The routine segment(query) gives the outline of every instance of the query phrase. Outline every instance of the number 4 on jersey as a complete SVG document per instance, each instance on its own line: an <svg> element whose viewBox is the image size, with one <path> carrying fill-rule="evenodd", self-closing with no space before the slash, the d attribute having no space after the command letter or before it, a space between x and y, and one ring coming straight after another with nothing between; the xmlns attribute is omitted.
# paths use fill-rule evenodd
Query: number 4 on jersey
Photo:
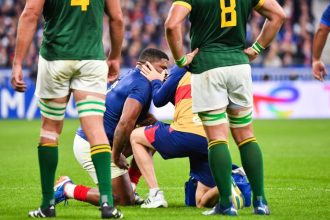
<svg viewBox="0 0 330 220"><path fill-rule="evenodd" d="M90 3L90 1L88 0L71 0L71 6L81 6L81 11L87 11L87 7Z"/></svg>

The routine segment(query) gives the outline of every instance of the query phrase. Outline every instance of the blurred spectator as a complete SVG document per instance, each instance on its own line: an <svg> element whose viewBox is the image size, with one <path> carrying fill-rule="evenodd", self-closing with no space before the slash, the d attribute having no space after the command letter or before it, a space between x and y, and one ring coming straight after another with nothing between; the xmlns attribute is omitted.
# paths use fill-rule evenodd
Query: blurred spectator
<svg viewBox="0 0 330 220"><path fill-rule="evenodd" d="M308 65L311 61L311 53L312 39L314 30L313 23L314 18L312 14L311 6L312 0L279 0L285 11L288 17L275 42L252 64L263 66L279 67L284 66ZM173 0L126 0L122 2L122 7L125 17L125 38L123 46L123 57L122 61L123 67L130 67L134 66L138 55L143 48L150 46L156 47L169 53L169 49L164 38L164 30L163 25ZM25 0L0 0L0 67L11 67L13 56L18 18L22 11L24 6ZM263 21L261 16L254 12L251 17L251 21L247 29L248 37L247 35L248 45L252 44L255 40L262 26ZM42 35L38 33L32 44L25 63L25 67L31 68L37 63L39 46L42 39ZM186 35L184 40L186 51L189 51L189 38L187 33L189 22L187 21L183 30ZM109 28L105 19L103 39L109 39ZM107 42L104 46L106 54L110 51L110 46ZM42 21L38 27L38 32L42 34Z"/></svg>

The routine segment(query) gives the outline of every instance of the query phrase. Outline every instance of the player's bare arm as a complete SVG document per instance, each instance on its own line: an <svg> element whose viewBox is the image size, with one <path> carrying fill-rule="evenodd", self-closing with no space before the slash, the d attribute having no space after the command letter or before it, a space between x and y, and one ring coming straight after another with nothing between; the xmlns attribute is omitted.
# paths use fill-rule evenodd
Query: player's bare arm
<svg viewBox="0 0 330 220"><path fill-rule="evenodd" d="M45 0L26 0L26 4L18 23L17 35L15 52L15 56L13 62L13 67L12 74L11 83L14 89L19 92L24 92L26 89L26 83L23 81L22 66L23 61L31 44L34 35L36 31L38 19L41 13L42 13L43 7Z"/></svg>
<svg viewBox="0 0 330 220"><path fill-rule="evenodd" d="M132 131L135 127L136 122L142 110L142 106L141 103L136 100L131 98L127 98L124 105L122 115L115 130L114 134L113 147L113 151L112 155L114 163L120 168L123 169L128 169L128 164L121 156L123 149L126 145L130 143L130 135Z"/></svg>
<svg viewBox="0 0 330 220"><path fill-rule="evenodd" d="M312 64L313 72L313 77L318 80L323 81L325 76L327 75L326 69L324 64L321 60L321 55L324 47L326 43L327 38L330 31L330 27L325 25L321 23L315 34L313 42L313 60Z"/></svg>
<svg viewBox="0 0 330 220"><path fill-rule="evenodd" d="M185 54L183 47L182 34L182 26L186 17L190 12L190 11L187 7L179 5L173 4L170 10L167 18L165 22L165 33L167 41L173 56L175 60L177 65L181 67L189 65L192 61L195 56L198 52L198 48L197 48L193 51L191 53Z"/></svg>
<svg viewBox="0 0 330 220"><path fill-rule="evenodd" d="M144 120L137 125L137 127L142 127L155 124L157 121L157 120L153 114L149 113L148 113Z"/></svg>
<svg viewBox="0 0 330 220"><path fill-rule="evenodd" d="M111 51L107 60L109 67L108 81L113 81L117 79L119 73L120 67L121 50L124 37L124 23L123 14L120 5L120 1L118 0L107 0L106 3L106 12L109 17L110 34L111 46Z"/></svg>
<svg viewBox="0 0 330 220"><path fill-rule="evenodd" d="M278 4L276 0L268 0L261 6L254 9L259 12L262 16L266 17L266 20L262 29L259 35L256 40L256 43L263 49L269 46L269 45L275 37L285 20L286 16L284 11L280 5ZM256 51L257 50L252 47L254 46L248 48L244 51L249 57L250 61L254 60L258 55L260 51Z"/></svg>

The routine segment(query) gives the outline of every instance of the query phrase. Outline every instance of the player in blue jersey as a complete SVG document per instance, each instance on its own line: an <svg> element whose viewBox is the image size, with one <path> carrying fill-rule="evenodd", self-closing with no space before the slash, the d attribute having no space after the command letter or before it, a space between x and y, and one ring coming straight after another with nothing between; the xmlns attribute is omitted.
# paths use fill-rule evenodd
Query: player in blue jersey
<svg viewBox="0 0 330 220"><path fill-rule="evenodd" d="M130 134L137 124L141 125L149 116L148 112L151 101L151 84L140 71L140 65L118 79L108 90L106 96L106 110L104 116L104 125L107 137L112 147L113 164L111 164L111 172L113 187L113 195L117 204L124 205L132 204L134 201L134 195L129 177L127 171L128 165L125 157L122 153L128 152L130 147L129 140ZM92 189L84 186L73 184L69 177L61 177L55 187L55 195L57 203L69 198L73 198L77 200L88 202L95 205L99 198L99 193L96 188ZM80 164L89 174L95 183L98 183L94 167L91 160L90 155L89 143L83 130L79 127L74 140L74 151L76 159ZM157 49L149 48L143 51L138 59L141 64L147 61L153 64L159 73L166 70L169 58L165 53Z"/></svg>
<svg viewBox="0 0 330 220"><path fill-rule="evenodd" d="M312 61L313 74L314 78L318 80L323 81L325 76L327 75L327 72L324 64L321 59L322 52L327 40L328 35L330 31L330 3L322 15L319 27L314 37L313 44L313 58L312 56L313 62Z"/></svg>
<svg viewBox="0 0 330 220"><path fill-rule="evenodd" d="M167 207L168 205L164 197L163 191L160 191L155 174L150 151L157 151L165 159L188 157L190 162L190 178L185 187L186 197L186 205L201 207L212 207L217 202L219 195L208 164L208 154L206 134L203 129L202 123L197 115L192 113L191 87L190 84L190 74L186 69L182 68L174 67L171 72L167 80L162 84L164 77L154 70L152 64L148 63L142 66L142 71L151 82L152 86L152 98L155 106L161 107L170 102L175 106L174 118L172 123L168 124L158 121L153 125L138 128L133 131L131 135L131 143L136 161L149 187L149 197L141 206L141 208L150 208ZM233 186L233 194L235 194L235 206L241 209L244 205L243 198L240 191L237 187Z"/></svg>

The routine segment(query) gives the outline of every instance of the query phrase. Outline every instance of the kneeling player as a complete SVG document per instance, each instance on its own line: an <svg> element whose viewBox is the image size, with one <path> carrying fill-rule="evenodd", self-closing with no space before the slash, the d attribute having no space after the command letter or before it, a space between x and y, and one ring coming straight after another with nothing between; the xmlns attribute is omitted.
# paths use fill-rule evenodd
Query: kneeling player
<svg viewBox="0 0 330 220"><path fill-rule="evenodd" d="M167 159L185 157L189 157L190 163L190 176L197 182L197 186L193 194L195 194L195 203L198 208L204 206L211 207L217 202L219 194L216 188L208 163L208 143L201 123L197 115L192 113L192 105L190 85L190 74L186 70L175 67L166 81L162 86L163 77L156 73L151 63L142 66L142 71L152 83L152 96L155 106L160 107L165 105L171 101L175 106L174 121L170 124L159 122L151 126L136 128L131 135L131 144L136 162L149 187L149 196L141 206L143 208L148 208L167 207L168 205L164 197L163 192L159 189L150 152L151 151L158 151L163 158ZM243 206L243 198L238 188L233 187L237 192L236 204L239 209ZM187 196L191 195L191 189Z"/></svg>
<svg viewBox="0 0 330 220"><path fill-rule="evenodd" d="M128 165L125 157L123 153L129 151L129 138L131 133L135 126L146 120L149 116L148 111L150 107L151 99L151 87L150 83L140 71L138 66L118 80L108 91L106 97L106 110L104 116L104 125L107 136L112 146L113 153L112 155L114 163L111 166L111 172L113 187L113 192L116 204L127 205L134 203L134 195L130 180L127 171ZM71 198L96 204L98 200L103 200L99 196L98 190L79 185L74 185L68 177L63 177L56 183L55 191L56 203L60 202L66 199ZM90 175L95 183L99 185L103 183L98 182L92 160L90 156L102 150L96 146L90 149L86 136L83 130L78 129L74 142L74 150L76 158L80 164ZM153 64L159 73L167 69L168 57L165 53L157 49L150 48L143 51L139 58L140 62L148 61ZM118 168L116 164L123 169Z"/></svg>

